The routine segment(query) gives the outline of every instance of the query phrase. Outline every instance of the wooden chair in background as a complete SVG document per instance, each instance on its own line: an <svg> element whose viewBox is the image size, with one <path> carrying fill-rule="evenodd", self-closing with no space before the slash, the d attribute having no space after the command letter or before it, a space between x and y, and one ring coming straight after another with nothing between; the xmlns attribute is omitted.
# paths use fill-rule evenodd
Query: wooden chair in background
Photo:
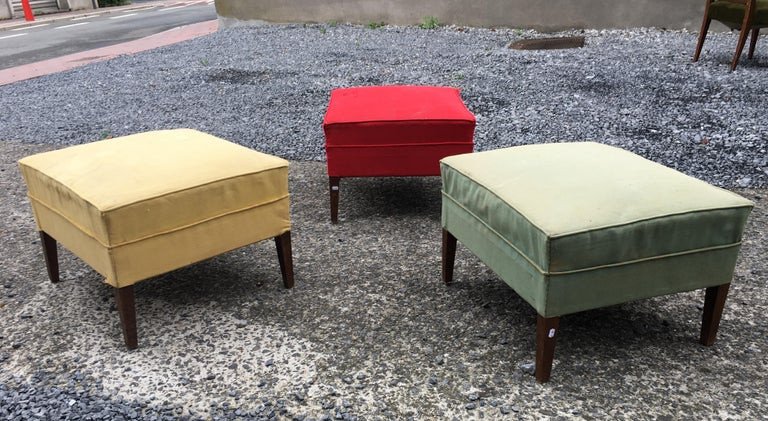
<svg viewBox="0 0 768 421"><path fill-rule="evenodd" d="M747 37L751 31L751 40L747 58L752 60L760 28L768 27L768 0L706 0L704 16L693 61L698 61L711 21L715 20L720 22L732 29L740 31L737 47L731 65L731 71L735 70L746 42Z"/></svg>

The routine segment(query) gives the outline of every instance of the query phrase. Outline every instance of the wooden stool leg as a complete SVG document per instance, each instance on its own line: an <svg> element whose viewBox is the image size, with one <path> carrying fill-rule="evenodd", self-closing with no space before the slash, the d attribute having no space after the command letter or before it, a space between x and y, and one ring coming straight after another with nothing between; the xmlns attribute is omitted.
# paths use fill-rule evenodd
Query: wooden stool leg
<svg viewBox="0 0 768 421"><path fill-rule="evenodd" d="M700 30L697 44L694 56L693 61L694 62L698 61L704 44L711 21L711 19L706 18L706 10L705 12L705 16Z"/></svg>
<svg viewBox="0 0 768 421"><path fill-rule="evenodd" d="M294 286L292 258L291 237L290 230L278 236L274 237L281 271L283 281L285 288L291 288Z"/></svg>
<svg viewBox="0 0 768 421"><path fill-rule="evenodd" d="M457 240L450 232L443 228L442 231L442 279L445 284L449 284L452 282L456 250Z"/></svg>
<svg viewBox="0 0 768 421"><path fill-rule="evenodd" d="M760 28L753 28L751 34L750 44L748 52L748 59L753 59L754 52L756 47L756 44L758 39Z"/></svg>
<svg viewBox="0 0 768 421"><path fill-rule="evenodd" d="M746 43L747 37L750 32L748 28L742 28L739 35L738 41L737 48L732 61L730 69L732 71L734 71L738 63L744 47Z"/></svg>
<svg viewBox="0 0 768 421"><path fill-rule="evenodd" d="M137 334L137 328L135 308L134 289L132 285L120 288L114 288L118 312L120 316L125 344L128 349L135 349L138 347Z"/></svg>
<svg viewBox="0 0 768 421"><path fill-rule="evenodd" d="M550 376L554 357L554 351L556 340L556 336L559 325L560 317L556 317L546 318L537 314L536 352L536 361L535 374L537 382L542 383L547 382Z"/></svg>
<svg viewBox="0 0 768 421"><path fill-rule="evenodd" d="M729 283L713 287L706 288L704 308L702 320L702 325L700 339L700 343L706 346L710 346L714 344L716 337L730 284Z"/></svg>
<svg viewBox="0 0 768 421"><path fill-rule="evenodd" d="M53 283L59 282L60 278L59 275L59 267L57 255L57 244L56 240L43 231L39 231L45 261L49 278Z"/></svg>
<svg viewBox="0 0 768 421"><path fill-rule="evenodd" d="M335 225L338 221L339 190L340 177L329 177L330 199L331 221Z"/></svg>

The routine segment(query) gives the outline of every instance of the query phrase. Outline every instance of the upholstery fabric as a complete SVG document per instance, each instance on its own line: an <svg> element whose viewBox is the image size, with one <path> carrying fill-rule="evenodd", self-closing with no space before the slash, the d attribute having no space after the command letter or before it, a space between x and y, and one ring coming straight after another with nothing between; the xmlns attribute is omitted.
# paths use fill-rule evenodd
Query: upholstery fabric
<svg viewBox="0 0 768 421"><path fill-rule="evenodd" d="M617 148L590 142L523 146L444 158L441 162L443 185L443 226L483 260L546 318L646 297L718 285L730 281L743 230L753 203L731 192L715 187Z"/></svg>
<svg viewBox="0 0 768 421"><path fill-rule="evenodd" d="M38 228L48 233L106 277L106 282L117 287L127 286L136 282L290 230L287 176L288 161L251 150L204 133L187 129L150 132L86 144L27 157L18 162L27 185Z"/></svg>
<svg viewBox="0 0 768 421"><path fill-rule="evenodd" d="M439 175L439 159L449 155L472 152L475 118L462 102L459 89L447 87L415 86L377 86L333 89L323 124L325 134L329 176L404 176Z"/></svg>
<svg viewBox="0 0 768 421"><path fill-rule="evenodd" d="M745 5L719 0L714 0L710 6L709 13L710 18L721 22L733 29L739 29L744 19ZM757 0L756 3L757 8L754 15L753 26L759 26L768 25L768 0Z"/></svg>

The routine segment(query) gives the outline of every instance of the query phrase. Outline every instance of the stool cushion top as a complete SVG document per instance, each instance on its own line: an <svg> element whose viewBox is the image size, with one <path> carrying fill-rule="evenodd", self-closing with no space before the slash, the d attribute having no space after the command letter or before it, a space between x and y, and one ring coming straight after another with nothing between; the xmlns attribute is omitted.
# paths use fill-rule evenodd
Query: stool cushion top
<svg viewBox="0 0 768 421"><path fill-rule="evenodd" d="M332 91L327 111L323 122L327 148L362 147L395 147L425 145L472 145L475 122L474 115L467 109L462 100L458 89L450 87L416 86L375 86L336 89Z"/></svg>
<svg viewBox="0 0 768 421"><path fill-rule="evenodd" d="M475 122L475 117L464 105L461 99L459 89L450 87L422 86L371 86L334 89L331 93L331 97L323 125L353 123L378 122L421 121L430 120L457 120L471 122Z"/></svg>
<svg viewBox="0 0 768 421"><path fill-rule="evenodd" d="M448 157L441 160L444 200L449 200L472 215L474 222L496 233L543 274L568 273L698 251L739 246L744 224L753 204L749 200L618 148L591 142L530 145Z"/></svg>
<svg viewBox="0 0 768 421"><path fill-rule="evenodd" d="M204 133L188 129L176 129L150 132L90 143L26 157L18 162L28 183L30 200L61 216L106 247L113 247L173 231L287 198L287 161L243 147Z"/></svg>

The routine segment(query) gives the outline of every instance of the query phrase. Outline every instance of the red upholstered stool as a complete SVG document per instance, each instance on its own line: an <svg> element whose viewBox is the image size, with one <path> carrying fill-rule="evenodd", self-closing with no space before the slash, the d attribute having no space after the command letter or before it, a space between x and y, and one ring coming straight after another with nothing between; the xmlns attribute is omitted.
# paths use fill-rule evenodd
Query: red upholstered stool
<svg viewBox="0 0 768 421"><path fill-rule="evenodd" d="M440 176L439 160L447 156L472 152L475 117L462 102L459 89L447 87L415 86L379 86L336 89L332 91L329 105L323 123L326 140L326 149L331 201L331 221L337 223L340 178L345 177L426 176Z"/></svg>

